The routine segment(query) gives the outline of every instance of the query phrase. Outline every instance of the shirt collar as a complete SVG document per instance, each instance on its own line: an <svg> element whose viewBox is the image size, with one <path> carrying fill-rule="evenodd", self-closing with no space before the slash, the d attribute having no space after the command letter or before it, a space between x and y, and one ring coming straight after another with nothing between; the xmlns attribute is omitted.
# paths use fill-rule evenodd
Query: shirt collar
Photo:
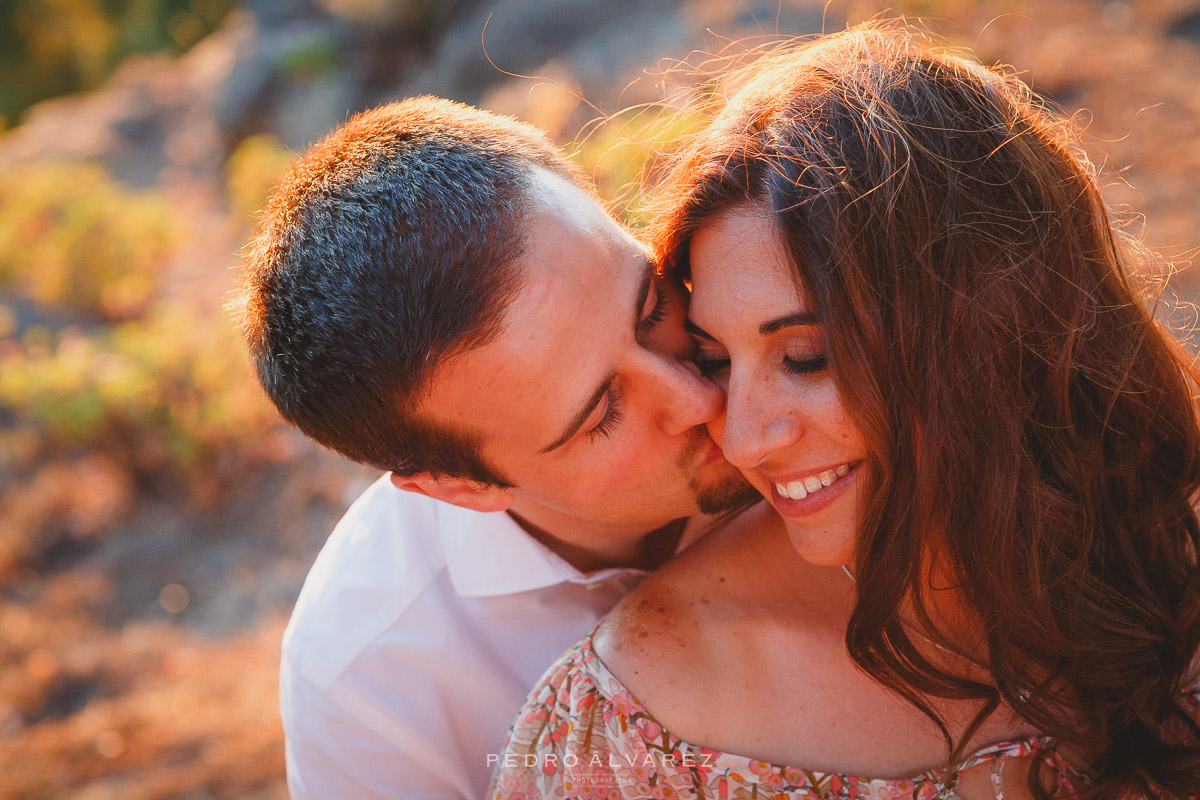
<svg viewBox="0 0 1200 800"><path fill-rule="evenodd" d="M646 571L632 568L608 568L585 574L571 565L525 531L505 512L480 512L447 504L438 504L439 527L449 576L456 592L465 597L481 597L511 594L544 588L561 583L591 584L617 576L644 575Z"/></svg>

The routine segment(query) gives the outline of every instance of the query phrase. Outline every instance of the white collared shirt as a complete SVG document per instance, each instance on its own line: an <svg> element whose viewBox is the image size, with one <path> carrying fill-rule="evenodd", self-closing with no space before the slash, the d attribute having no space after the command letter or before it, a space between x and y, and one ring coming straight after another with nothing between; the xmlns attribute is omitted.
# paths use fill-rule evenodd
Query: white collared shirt
<svg viewBox="0 0 1200 800"><path fill-rule="evenodd" d="M505 735L525 695L549 665L617 603L645 574L634 569L608 569L584 575L530 536L505 513L478 513L393 488L386 476L371 486L349 509L322 550L306 580L284 636L280 688L289 787L293 800L373 800L377 798L482 798Z"/></svg>

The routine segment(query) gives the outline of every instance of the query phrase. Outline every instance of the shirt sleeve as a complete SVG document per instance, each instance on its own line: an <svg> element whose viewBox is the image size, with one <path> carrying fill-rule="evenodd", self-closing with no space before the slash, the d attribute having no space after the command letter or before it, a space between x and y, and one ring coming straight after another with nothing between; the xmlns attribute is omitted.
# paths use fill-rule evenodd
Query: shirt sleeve
<svg viewBox="0 0 1200 800"><path fill-rule="evenodd" d="M464 798L463 793L438 771L435 758L373 724L369 709L355 709L322 691L287 666L285 661L280 674L281 713L285 735L285 750L288 787L292 800L444 800Z"/></svg>

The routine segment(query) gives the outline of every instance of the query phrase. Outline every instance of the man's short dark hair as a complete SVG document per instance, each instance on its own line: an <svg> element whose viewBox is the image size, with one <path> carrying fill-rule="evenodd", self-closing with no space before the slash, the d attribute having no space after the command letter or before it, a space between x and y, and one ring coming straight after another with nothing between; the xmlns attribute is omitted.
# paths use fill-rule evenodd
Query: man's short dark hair
<svg viewBox="0 0 1200 800"><path fill-rule="evenodd" d="M505 310L522 285L517 263L525 244L524 225L534 167L544 167L579 184L577 173L540 131L521 122L441 99L424 97L387 105L359 114L298 158L273 195L246 260L243 331L261 384L283 417L315 440L355 460L405 476L423 472L507 487L511 484L482 458L478 433L435 425L415 413L438 369L450 359L493 340L501 329Z"/></svg>

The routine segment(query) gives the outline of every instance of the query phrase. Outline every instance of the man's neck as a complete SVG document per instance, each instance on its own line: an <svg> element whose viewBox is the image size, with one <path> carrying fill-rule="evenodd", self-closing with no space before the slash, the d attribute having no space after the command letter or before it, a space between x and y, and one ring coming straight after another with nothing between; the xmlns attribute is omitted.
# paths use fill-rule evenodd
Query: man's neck
<svg viewBox="0 0 1200 800"><path fill-rule="evenodd" d="M674 554L684 527L685 519L676 520L660 528L642 533L629 530L611 530L602 525L579 520L564 519L559 515L535 504L523 504L518 502L507 512L523 529L557 555L585 574L606 568L623 567L650 570L656 569Z"/></svg>

